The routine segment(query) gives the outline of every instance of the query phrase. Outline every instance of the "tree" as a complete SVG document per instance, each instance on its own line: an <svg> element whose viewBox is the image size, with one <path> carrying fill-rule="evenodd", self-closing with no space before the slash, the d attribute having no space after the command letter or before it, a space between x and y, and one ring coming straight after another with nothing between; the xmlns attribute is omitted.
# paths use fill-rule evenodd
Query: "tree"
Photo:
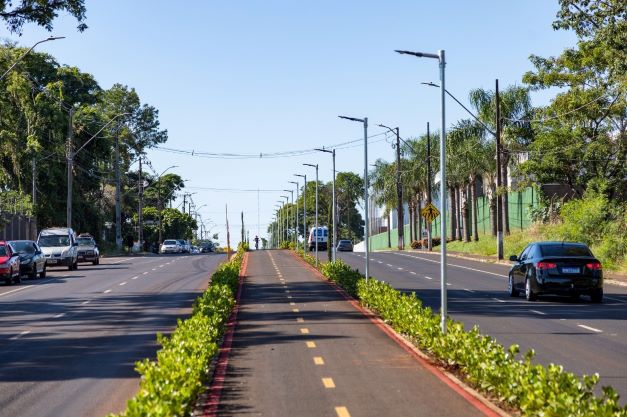
<svg viewBox="0 0 627 417"><path fill-rule="evenodd" d="M84 4L84 0L48 0L44 1L32 0L23 0L19 1L5 0L0 3L0 16L5 22L10 32L21 35L24 23L34 23L45 28L49 31L53 30L52 22L58 15L59 11L68 13L76 18L79 24L77 28L80 32L84 31L88 26L84 23L86 10Z"/></svg>
<svg viewBox="0 0 627 417"><path fill-rule="evenodd" d="M396 189L396 163L388 163L380 159L375 162L375 168L369 173L370 177L370 183L373 190L374 203L384 207L384 215L388 217L388 226L387 230L388 236L388 247L391 247L390 228L391 230L390 214L393 208L395 208L397 200Z"/></svg>

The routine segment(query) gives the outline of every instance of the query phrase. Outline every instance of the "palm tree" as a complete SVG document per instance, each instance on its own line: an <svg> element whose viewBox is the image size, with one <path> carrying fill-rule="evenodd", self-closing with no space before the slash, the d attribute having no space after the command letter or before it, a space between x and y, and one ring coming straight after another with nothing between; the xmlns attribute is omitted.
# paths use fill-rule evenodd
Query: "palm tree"
<svg viewBox="0 0 627 417"><path fill-rule="evenodd" d="M375 163L375 167L370 174L370 183L373 190L374 203L380 206L384 206L384 214L388 219L388 225L387 229L388 237L388 247L391 247L391 212L396 204L396 164L386 162L379 158Z"/></svg>

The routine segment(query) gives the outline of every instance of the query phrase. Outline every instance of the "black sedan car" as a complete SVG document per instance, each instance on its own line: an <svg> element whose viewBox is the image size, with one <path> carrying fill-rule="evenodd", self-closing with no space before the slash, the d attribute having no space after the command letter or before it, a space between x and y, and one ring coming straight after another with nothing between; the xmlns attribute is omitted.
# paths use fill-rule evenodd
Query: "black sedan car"
<svg viewBox="0 0 627 417"><path fill-rule="evenodd" d="M585 244L564 242L535 242L528 245L519 256L512 255L509 260L515 263L509 273L508 286L508 292L511 297L515 297L523 290L527 301L535 301L539 295L548 294L567 295L577 299L581 295L590 295L592 302L601 303L603 299L603 281L602 266Z"/></svg>
<svg viewBox="0 0 627 417"><path fill-rule="evenodd" d="M339 240L337 246L337 251L347 251L352 252L353 250L353 246L351 241L349 240Z"/></svg>
<svg viewBox="0 0 627 417"><path fill-rule="evenodd" d="M39 275L40 278L45 278L46 274L46 259L36 242L29 240L15 240L8 243L19 256L20 260L20 275L27 275L29 278L34 279Z"/></svg>

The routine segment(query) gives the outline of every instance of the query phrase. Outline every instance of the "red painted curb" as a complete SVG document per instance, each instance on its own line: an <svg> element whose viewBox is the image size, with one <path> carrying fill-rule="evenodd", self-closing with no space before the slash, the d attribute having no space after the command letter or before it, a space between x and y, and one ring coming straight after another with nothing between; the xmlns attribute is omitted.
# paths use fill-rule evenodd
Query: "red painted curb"
<svg viewBox="0 0 627 417"><path fill-rule="evenodd" d="M236 324L244 278L246 274L248 259L248 253L244 253L239 278L239 284L236 296L236 304L228 320L224 341L221 347L210 387L208 392L207 401L203 414L204 417L213 417L217 416L218 407L220 402L222 390L224 386L225 377Z"/></svg>
<svg viewBox="0 0 627 417"><path fill-rule="evenodd" d="M363 314L382 331L392 339L418 362L431 373L460 395L481 412L488 417L501 417L509 415L485 398L478 398L479 394L476 391L472 390L456 378L453 380L454 377L431 363L425 359L426 355L418 350L419 349L403 338L393 329L370 311L366 309L354 298L347 293L337 284L326 277L318 270L307 262L294 252L290 251L291 255L295 257L307 267L320 279L328 283L350 303L355 308Z"/></svg>

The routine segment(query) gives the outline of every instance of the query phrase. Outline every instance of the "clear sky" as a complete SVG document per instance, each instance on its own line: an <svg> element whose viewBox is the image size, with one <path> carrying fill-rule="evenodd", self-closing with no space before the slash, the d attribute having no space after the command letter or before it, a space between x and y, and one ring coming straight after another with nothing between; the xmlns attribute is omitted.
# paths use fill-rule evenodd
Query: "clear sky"
<svg viewBox="0 0 627 417"><path fill-rule="evenodd" d="M499 77L501 88L520 83L523 74L532 68L528 58L530 54L555 55L576 42L573 34L550 28L558 7L557 0L499 1L495 0L385 1L242 1L86 0L88 30L77 33L75 19L60 15L51 34L68 38L40 45L37 50L51 53L60 63L75 66L94 75L103 89L119 82L137 90L143 102L159 108L161 126L170 133L166 148L215 153L267 153L310 149L363 138L362 125L338 119L337 114L369 119L371 136L384 131L375 125L399 126L403 138L425 134L427 121L434 127L440 124L439 90L418 84L424 81L438 81L438 61L398 55L394 48L436 53L440 49L447 51L446 88L466 104L469 90L479 87L494 89L494 80ZM183 177L197 207L203 218L216 224L210 233L218 233L222 244L226 241L224 208L228 204L233 243L239 240L241 210L252 237L257 233L258 214L263 236L281 191L259 193L259 213L257 192L214 191L206 188L279 190L293 188L294 173L305 173L312 180L315 172L301 163L319 163L321 181L331 181L331 155L318 153L284 158L216 159L152 150L147 154L157 172L176 164L174 171ZM337 150L337 170L363 173L363 146ZM3 26L0 35L27 47L50 35L34 25L27 25L21 38L9 34ZM370 164L378 158L394 159L389 136L372 137L369 147ZM447 126L466 116L463 110L451 100L447 101ZM545 104L551 96L545 92L532 95L535 105Z"/></svg>

